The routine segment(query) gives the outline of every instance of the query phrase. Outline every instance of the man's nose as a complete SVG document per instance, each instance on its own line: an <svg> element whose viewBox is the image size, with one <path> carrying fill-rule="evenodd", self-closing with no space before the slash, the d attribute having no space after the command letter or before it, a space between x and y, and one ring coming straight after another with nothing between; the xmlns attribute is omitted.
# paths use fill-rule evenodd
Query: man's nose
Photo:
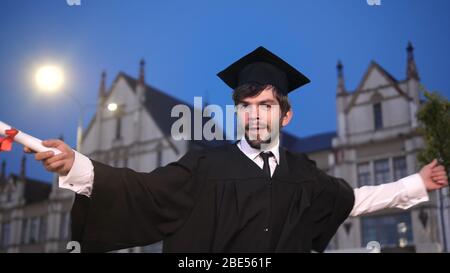
<svg viewBox="0 0 450 273"><path fill-rule="evenodd" d="M252 105L250 108L250 118L259 119L260 111L260 110L258 106L259 105Z"/></svg>

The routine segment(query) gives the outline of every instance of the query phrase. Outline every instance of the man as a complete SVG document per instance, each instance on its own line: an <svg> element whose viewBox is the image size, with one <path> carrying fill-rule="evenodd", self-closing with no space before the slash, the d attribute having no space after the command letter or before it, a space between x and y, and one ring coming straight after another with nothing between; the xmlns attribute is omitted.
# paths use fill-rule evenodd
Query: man
<svg viewBox="0 0 450 273"><path fill-rule="evenodd" d="M288 125L293 114L287 97L288 93L309 82L305 76L268 50L259 47L217 75L234 89L233 97L244 132L242 139L236 143L199 151L190 151L178 161L156 169L149 173L139 173L127 168L114 168L92 160L74 151L60 140L44 141L44 146L57 148L64 153L54 156L52 152L37 153L35 157L43 162L46 169L60 175L60 187L71 189L77 193L72 212L72 227L73 239L79 241L83 251L106 251L148 244L164 240L163 252L298 252L323 251L341 223L350 215L354 216L385 208L394 207L406 209L418 203L428 200L427 190L438 189L447 185L448 181L444 168L437 165L436 160L421 169L419 173L389 184L352 190L344 180L327 175L303 154L296 154L279 147L279 128Z"/></svg>

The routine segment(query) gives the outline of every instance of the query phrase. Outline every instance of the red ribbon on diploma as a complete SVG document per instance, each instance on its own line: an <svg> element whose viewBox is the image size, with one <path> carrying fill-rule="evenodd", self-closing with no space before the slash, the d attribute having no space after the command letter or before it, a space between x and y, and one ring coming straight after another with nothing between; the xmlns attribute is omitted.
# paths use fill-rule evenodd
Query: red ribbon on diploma
<svg viewBox="0 0 450 273"><path fill-rule="evenodd" d="M0 138L0 152L3 151L9 151L12 149L12 145L14 141L14 137L18 134L19 131L16 129L12 128L10 129L5 131L6 136L2 138Z"/></svg>

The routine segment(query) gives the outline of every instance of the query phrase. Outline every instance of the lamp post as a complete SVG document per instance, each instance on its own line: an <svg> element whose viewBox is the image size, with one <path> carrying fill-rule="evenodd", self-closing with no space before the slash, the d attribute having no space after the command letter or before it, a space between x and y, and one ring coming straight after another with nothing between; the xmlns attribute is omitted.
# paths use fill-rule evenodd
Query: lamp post
<svg viewBox="0 0 450 273"><path fill-rule="evenodd" d="M76 150L79 152L81 152L81 146L83 134L83 123L85 107L87 106L83 106L79 100L71 94L69 93L65 93L77 106L79 110L78 120L76 136Z"/></svg>
<svg viewBox="0 0 450 273"><path fill-rule="evenodd" d="M37 70L35 74L35 81L38 88L42 91L46 93L53 93L61 90L65 80L63 70L57 66L53 65L44 65ZM63 92L66 95L76 104L79 109L79 113L77 129L76 140L76 150L79 151L81 150L81 146L83 130L83 124L84 108L80 101L73 96L72 94Z"/></svg>

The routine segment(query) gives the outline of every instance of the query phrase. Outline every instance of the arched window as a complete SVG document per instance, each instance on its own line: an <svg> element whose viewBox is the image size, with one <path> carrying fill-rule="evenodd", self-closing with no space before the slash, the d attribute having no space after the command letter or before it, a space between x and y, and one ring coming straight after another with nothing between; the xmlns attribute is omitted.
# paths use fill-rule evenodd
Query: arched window
<svg viewBox="0 0 450 273"><path fill-rule="evenodd" d="M383 128L383 124L382 105L383 97L377 92L376 92L372 95L371 100L371 102L373 106L373 113L374 125L374 129L377 130Z"/></svg>
<svg viewBox="0 0 450 273"><path fill-rule="evenodd" d="M377 130L383 128L383 121L382 108L382 104L380 103L375 103L373 106L374 125L375 130Z"/></svg>

